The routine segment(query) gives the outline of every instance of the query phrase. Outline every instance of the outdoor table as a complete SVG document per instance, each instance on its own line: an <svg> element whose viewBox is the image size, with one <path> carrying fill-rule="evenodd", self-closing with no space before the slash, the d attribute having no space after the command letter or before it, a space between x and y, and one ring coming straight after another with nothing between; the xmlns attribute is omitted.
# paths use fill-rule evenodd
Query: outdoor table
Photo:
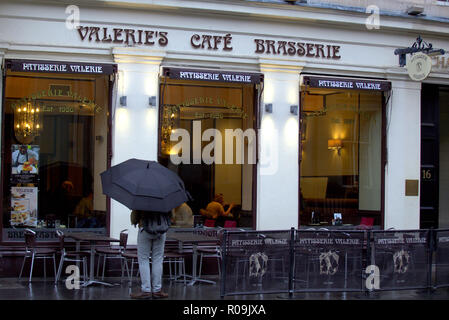
<svg viewBox="0 0 449 320"><path fill-rule="evenodd" d="M181 251L184 244L192 244L193 254L192 261L192 279L188 285L191 286L197 282L204 282L213 284L217 283L215 281L203 279L199 278L196 273L197 267L197 260L198 254L197 250L198 244L203 243L218 243L217 229L201 229L199 230L190 231L186 232L178 231L167 233L167 239L171 239L179 242Z"/></svg>
<svg viewBox="0 0 449 320"><path fill-rule="evenodd" d="M101 284L109 286L115 285L105 282L98 281L94 279L94 272L95 248L95 244L99 242L120 242L120 240L91 232L69 232L64 234L66 237L74 239L76 242L76 250L80 252L80 242L86 241L90 243L90 271L89 282L83 283L82 287L86 287L92 284Z"/></svg>

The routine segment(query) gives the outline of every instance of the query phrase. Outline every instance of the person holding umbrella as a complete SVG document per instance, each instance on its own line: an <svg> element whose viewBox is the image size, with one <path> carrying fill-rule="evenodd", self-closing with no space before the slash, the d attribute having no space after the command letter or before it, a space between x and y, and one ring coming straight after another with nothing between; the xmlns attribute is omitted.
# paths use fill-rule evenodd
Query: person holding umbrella
<svg viewBox="0 0 449 320"><path fill-rule="evenodd" d="M166 233L170 226L170 210L192 199L186 190L184 184L177 174L156 162L136 159L131 159L117 165L113 166L101 174L103 193L133 210L131 214L131 223L139 226L137 245L137 251L141 283L141 291L130 295L132 299L167 298L168 294L162 291L162 267L165 245ZM151 255L152 267L150 273L149 260Z"/></svg>
<svg viewBox="0 0 449 320"><path fill-rule="evenodd" d="M131 222L134 226L138 225L139 229L137 242L138 260L140 275L142 284L140 292L130 294L131 298L135 299L156 298L167 298L168 294L162 291L162 281L163 261L165 246L166 232L170 226L170 213L165 213L137 210L133 210L131 214ZM149 260L151 256L152 266L150 273Z"/></svg>

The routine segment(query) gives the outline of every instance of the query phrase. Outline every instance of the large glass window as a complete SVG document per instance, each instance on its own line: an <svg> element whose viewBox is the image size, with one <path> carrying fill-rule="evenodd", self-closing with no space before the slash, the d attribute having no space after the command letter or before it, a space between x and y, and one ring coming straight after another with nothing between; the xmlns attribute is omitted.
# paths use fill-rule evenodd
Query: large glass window
<svg viewBox="0 0 449 320"><path fill-rule="evenodd" d="M227 220L234 221L240 227L253 227L255 175L254 177L256 146L255 119L255 85L249 84L215 83L200 81L186 81L161 78L161 95L160 130L159 134L160 144L159 161L179 174L193 198L188 204L194 215L210 220L217 226L224 226ZM221 210L217 203L222 205L224 213L216 215Z"/></svg>
<svg viewBox="0 0 449 320"><path fill-rule="evenodd" d="M21 73L8 70L6 75L4 100L3 147L5 151L2 161L3 182L3 240L12 240L11 230L22 228L95 228L105 231L106 221L106 198L102 193L99 173L107 168L109 76L95 76L87 75L39 73Z"/></svg>
<svg viewBox="0 0 449 320"><path fill-rule="evenodd" d="M373 92L350 90L318 89L310 88L301 92L301 144L300 189L301 187L300 216L301 224L331 224L335 214L341 214L343 224L360 224L363 218L374 218L374 224L381 224L382 154L382 92ZM312 221L312 213L316 219Z"/></svg>

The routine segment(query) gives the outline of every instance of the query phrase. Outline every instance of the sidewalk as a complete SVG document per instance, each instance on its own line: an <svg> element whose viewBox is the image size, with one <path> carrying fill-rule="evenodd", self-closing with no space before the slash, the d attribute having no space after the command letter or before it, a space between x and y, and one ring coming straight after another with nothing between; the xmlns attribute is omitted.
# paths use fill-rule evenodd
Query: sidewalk
<svg viewBox="0 0 449 320"><path fill-rule="evenodd" d="M134 292L139 290L139 282L136 278L130 287L128 281L123 281L120 286L108 287L101 285L95 285L85 288L69 290L65 287L65 283L61 281L58 285L54 285L54 281L35 278L31 284L28 284L27 280L23 279L19 282L17 278L0 278L0 300L130 300L129 296L130 292ZM376 292L369 295L362 293L305 293L295 294L290 298L285 294L269 294L226 296L223 300L320 300L449 300L449 288L441 288L430 293L424 290L390 291L380 292ZM193 286L185 286L181 283L174 283L164 278L163 286L163 290L169 294L168 300L221 300L219 286L218 284L213 285L209 284L196 284ZM105 280L111 283L119 283L121 278L107 278Z"/></svg>

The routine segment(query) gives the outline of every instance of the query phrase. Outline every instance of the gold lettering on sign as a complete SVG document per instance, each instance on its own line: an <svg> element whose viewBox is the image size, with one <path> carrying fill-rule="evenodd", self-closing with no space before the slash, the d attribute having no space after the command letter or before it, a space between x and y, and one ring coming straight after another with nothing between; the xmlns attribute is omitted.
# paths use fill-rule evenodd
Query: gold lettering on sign
<svg viewBox="0 0 449 320"><path fill-rule="evenodd" d="M340 46L327 44L328 45L314 43L310 43L289 41L284 41L280 40L278 41L266 39L254 39L255 45L256 45L255 52L257 54L264 54L291 56L304 56L313 58L330 59L334 59L336 60L341 59L340 52Z"/></svg>
<svg viewBox="0 0 449 320"><path fill-rule="evenodd" d="M99 113L102 109L102 107L98 105L92 100L81 96L76 92L69 91L64 93L62 89L50 89L48 90L44 90L34 93L32 93L29 97L25 97L12 104L13 109L17 107L17 106L25 104L29 102L39 106L42 110L42 112L53 112L57 110L60 112L68 113L70 112L75 113L75 107L71 106L50 106L46 105L41 101L35 101L47 97L69 97L73 99L73 102L78 102L88 109L90 109L95 113Z"/></svg>

